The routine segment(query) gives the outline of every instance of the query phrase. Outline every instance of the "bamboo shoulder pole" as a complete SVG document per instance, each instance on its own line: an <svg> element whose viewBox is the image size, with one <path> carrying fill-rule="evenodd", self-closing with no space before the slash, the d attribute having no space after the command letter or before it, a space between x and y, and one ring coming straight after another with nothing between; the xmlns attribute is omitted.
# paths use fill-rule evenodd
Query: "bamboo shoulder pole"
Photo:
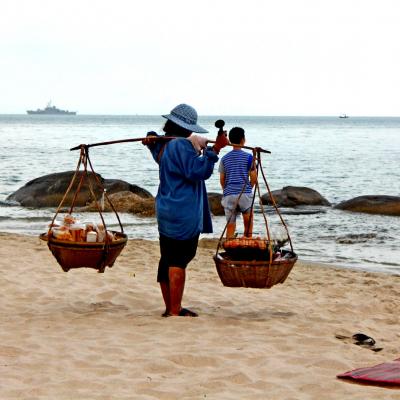
<svg viewBox="0 0 400 400"><path fill-rule="evenodd" d="M140 137L142 138L137 138L117 140L111 141L94 143L90 144L81 144L70 149L70 151L79 150L83 147L84 148L94 147L99 146L116 144L120 143L135 142L142 141L148 138L149 137ZM228 146L233 146L251 150L255 150L255 149L263 153L271 153L270 151L263 149L259 147L255 147L235 145L229 143ZM167 140L176 139L176 137L158 136L154 136L154 140ZM211 140L209 140L208 143L214 143L217 141Z"/></svg>

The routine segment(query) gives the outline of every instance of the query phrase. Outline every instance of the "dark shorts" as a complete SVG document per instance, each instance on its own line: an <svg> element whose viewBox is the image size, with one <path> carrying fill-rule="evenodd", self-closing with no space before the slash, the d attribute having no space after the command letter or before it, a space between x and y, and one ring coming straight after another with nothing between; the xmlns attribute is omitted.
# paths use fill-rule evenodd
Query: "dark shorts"
<svg viewBox="0 0 400 400"><path fill-rule="evenodd" d="M189 262L195 257L198 244L199 235L187 240L179 240L160 235L159 241L161 257L159 263L157 279L158 282L169 282L169 267L172 266L185 269Z"/></svg>

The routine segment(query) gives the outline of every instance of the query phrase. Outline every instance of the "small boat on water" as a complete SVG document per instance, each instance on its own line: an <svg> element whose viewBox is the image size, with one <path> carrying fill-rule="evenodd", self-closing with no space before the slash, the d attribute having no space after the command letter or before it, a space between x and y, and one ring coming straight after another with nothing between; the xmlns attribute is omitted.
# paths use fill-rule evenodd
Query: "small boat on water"
<svg viewBox="0 0 400 400"><path fill-rule="evenodd" d="M27 110L28 115L38 115L36 114L43 115L76 115L77 111L71 111L58 109L57 107L51 105L50 101L44 109L31 110Z"/></svg>
<svg viewBox="0 0 400 400"><path fill-rule="evenodd" d="M342 114L338 117L341 118L348 118L350 117L346 114Z"/></svg>

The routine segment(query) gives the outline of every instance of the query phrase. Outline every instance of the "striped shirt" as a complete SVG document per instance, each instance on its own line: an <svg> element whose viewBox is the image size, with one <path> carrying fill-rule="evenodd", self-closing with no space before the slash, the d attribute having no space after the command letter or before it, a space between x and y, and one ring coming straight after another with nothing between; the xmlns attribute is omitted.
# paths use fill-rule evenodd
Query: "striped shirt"
<svg viewBox="0 0 400 400"><path fill-rule="evenodd" d="M252 193L252 189L249 178L249 172L251 168L253 156L252 155L240 149L238 150L233 150L222 157L219 167L219 172L225 174L225 183L223 191L224 196L240 194L242 191L245 184L246 186L243 193Z"/></svg>

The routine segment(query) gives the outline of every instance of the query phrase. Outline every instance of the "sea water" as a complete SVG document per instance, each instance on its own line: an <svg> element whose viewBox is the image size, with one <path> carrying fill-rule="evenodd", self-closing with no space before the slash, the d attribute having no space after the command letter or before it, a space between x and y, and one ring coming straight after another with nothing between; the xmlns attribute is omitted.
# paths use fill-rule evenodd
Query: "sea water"
<svg viewBox="0 0 400 400"><path fill-rule="evenodd" d="M234 126L241 126L246 130L247 146L259 146L272 152L262 155L262 165L271 190L276 190L288 185L309 187L316 190L333 204L362 195L400 195L400 118L373 118L353 117L345 119L334 117L273 117L209 116L200 118L199 123L210 131L207 137L214 139L217 131L214 125L215 119L224 119L228 130ZM0 151L0 232L21 233L37 235L45 230L54 213L54 209L30 209L6 202L7 196L31 180L46 174L76 169L79 153L69 149L79 144L142 137L150 130L161 132L164 119L158 116L76 116L0 115L0 135L2 144ZM293 209L280 210L289 230L294 249L302 260L315 261L361 269L400 274L400 217L347 212L328 207L300 207ZM91 148L90 153L95 171L105 178L121 179L142 187L156 195L158 183L158 168L148 151L140 142ZM145 218L122 212L120 218L129 237L158 240L157 225L154 218ZM260 235L265 235L265 224L259 205L256 205L255 230ZM225 225L225 218L213 216L214 233L205 237L220 237ZM217 169L207 183L208 192L221 192ZM268 207L266 215L272 229L279 229L279 217ZM117 221L112 214L107 214L106 219L109 227L117 227ZM88 214L83 219L98 219L96 214ZM237 220L238 231L242 230L242 220ZM267 193L265 186L260 182L261 193ZM221 155L227 153L228 148L222 150Z"/></svg>

